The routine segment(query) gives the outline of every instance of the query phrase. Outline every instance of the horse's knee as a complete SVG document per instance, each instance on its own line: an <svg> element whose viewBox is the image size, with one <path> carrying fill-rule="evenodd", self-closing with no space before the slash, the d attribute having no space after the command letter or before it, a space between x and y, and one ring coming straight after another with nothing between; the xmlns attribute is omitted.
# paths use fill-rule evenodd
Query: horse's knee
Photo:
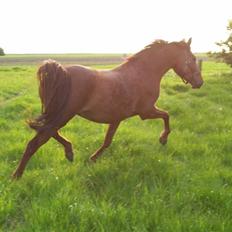
<svg viewBox="0 0 232 232"><path fill-rule="evenodd" d="M162 116L162 117L165 121L169 121L169 114L166 112L164 112Z"/></svg>
<svg viewBox="0 0 232 232"><path fill-rule="evenodd" d="M165 120L169 120L169 114L167 112L159 110L155 108L153 108L151 109L140 113L139 116L142 120L150 119L154 119L161 118Z"/></svg>

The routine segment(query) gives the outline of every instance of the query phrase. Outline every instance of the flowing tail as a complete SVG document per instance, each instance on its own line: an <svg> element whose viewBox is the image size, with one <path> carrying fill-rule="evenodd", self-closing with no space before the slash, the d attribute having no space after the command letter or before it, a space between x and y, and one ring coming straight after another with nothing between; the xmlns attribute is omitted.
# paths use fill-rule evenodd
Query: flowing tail
<svg viewBox="0 0 232 232"><path fill-rule="evenodd" d="M59 126L62 120L64 111L67 105L69 99L71 79L66 70L62 65L53 60L44 61L43 65L38 69L37 76L39 83L39 94L41 101L42 106L41 115L33 120L29 120L28 123L31 128L36 130L41 131L48 128L54 128Z"/></svg>

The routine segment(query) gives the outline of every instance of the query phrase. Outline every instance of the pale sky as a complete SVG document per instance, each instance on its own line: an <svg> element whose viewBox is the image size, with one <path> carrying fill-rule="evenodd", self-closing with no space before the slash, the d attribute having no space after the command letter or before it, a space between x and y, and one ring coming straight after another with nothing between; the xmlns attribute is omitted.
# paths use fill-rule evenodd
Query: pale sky
<svg viewBox="0 0 232 232"><path fill-rule="evenodd" d="M232 19L232 0L0 0L0 46L4 49L5 53L133 53L138 51L151 42L156 39L162 39L170 41L178 41L192 37L192 50L195 52L203 52L216 49L215 42L227 38L226 28L229 19Z"/></svg>

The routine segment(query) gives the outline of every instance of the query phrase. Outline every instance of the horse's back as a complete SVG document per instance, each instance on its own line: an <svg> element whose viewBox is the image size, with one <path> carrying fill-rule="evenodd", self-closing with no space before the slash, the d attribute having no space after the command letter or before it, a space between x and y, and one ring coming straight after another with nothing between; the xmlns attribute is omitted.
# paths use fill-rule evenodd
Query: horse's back
<svg viewBox="0 0 232 232"><path fill-rule="evenodd" d="M70 108L72 108L72 110L77 111L79 110L85 105L94 89L96 76L96 71L92 69L83 66L75 65L77 66L72 66L66 67L67 70L71 79L70 100Z"/></svg>
<svg viewBox="0 0 232 232"><path fill-rule="evenodd" d="M96 78L97 71L88 67L83 66L79 65L74 65L76 66L70 66L66 67L67 70L71 78L73 83L78 82L80 84L90 84L88 83L94 81L95 76Z"/></svg>

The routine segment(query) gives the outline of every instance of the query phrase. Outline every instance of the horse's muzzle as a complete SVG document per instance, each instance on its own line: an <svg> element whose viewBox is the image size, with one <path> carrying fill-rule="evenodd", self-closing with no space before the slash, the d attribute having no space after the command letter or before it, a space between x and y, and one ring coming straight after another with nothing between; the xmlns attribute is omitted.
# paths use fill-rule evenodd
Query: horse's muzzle
<svg viewBox="0 0 232 232"><path fill-rule="evenodd" d="M202 80L195 82L192 86L193 89L197 89L198 88L199 89L203 84L204 83L203 80Z"/></svg>

